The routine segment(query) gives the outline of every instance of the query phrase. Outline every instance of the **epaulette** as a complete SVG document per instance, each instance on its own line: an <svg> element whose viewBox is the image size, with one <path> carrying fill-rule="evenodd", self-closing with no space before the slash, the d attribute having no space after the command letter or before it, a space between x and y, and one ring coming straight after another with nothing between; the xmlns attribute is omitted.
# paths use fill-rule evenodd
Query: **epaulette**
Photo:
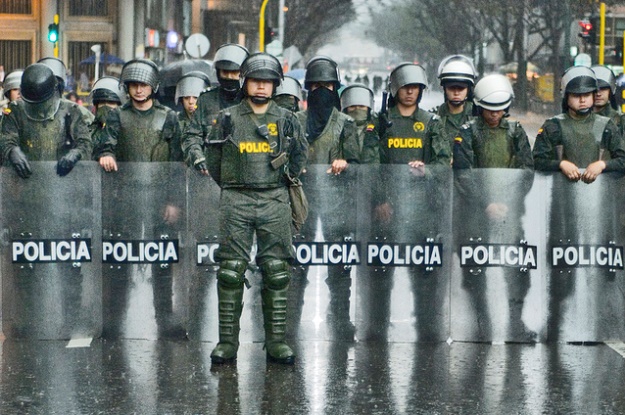
<svg viewBox="0 0 625 415"><path fill-rule="evenodd" d="M433 120L439 120L442 118L439 115L435 114L433 114L431 118Z"/></svg>

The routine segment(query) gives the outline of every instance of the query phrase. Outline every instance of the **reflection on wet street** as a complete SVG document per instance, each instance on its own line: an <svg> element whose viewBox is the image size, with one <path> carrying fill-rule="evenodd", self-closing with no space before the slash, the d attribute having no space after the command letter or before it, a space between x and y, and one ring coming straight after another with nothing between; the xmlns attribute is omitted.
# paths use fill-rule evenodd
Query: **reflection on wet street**
<svg viewBox="0 0 625 415"><path fill-rule="evenodd" d="M266 363L261 343L242 343L236 365L211 367L209 355L214 343L190 341L104 340L96 339L86 348L66 348L67 342L6 340L2 345L0 414L361 414L456 413L489 414L515 413L528 414L554 413L617 414L625 412L625 359L607 345L538 344L534 345L471 343L402 343L303 341L296 343L298 361L293 367Z"/></svg>

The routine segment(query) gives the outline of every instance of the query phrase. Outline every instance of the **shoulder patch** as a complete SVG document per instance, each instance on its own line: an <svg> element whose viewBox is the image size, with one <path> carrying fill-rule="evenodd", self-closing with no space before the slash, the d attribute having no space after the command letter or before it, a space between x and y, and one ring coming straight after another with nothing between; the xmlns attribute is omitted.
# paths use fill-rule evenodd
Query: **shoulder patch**
<svg viewBox="0 0 625 415"><path fill-rule="evenodd" d="M2 115L7 115L11 113L11 109L9 108L4 108L2 112L4 114Z"/></svg>

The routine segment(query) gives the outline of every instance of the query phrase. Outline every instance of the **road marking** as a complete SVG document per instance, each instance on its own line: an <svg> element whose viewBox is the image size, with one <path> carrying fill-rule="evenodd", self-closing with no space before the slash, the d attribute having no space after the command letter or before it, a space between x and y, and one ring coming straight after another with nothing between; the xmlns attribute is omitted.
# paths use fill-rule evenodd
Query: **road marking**
<svg viewBox="0 0 625 415"><path fill-rule="evenodd" d="M606 341L605 344L609 347L615 351L624 358L625 358L625 343L621 341Z"/></svg>
<svg viewBox="0 0 625 415"><path fill-rule="evenodd" d="M66 347L67 348L81 348L90 347L90 345L92 341L92 337L88 337L84 338L71 338Z"/></svg>

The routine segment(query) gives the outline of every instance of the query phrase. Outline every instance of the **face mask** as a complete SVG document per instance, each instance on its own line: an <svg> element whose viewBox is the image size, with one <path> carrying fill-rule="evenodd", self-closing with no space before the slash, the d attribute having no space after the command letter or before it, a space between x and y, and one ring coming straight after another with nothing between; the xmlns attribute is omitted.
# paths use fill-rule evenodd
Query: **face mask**
<svg viewBox="0 0 625 415"><path fill-rule="evenodd" d="M357 124L362 124L367 121L369 113L369 109L356 109L347 113L355 120Z"/></svg>
<svg viewBox="0 0 625 415"><path fill-rule="evenodd" d="M232 92L238 92L239 88L240 88L240 84L239 80L228 79L220 78L219 81L220 85L225 91Z"/></svg>

